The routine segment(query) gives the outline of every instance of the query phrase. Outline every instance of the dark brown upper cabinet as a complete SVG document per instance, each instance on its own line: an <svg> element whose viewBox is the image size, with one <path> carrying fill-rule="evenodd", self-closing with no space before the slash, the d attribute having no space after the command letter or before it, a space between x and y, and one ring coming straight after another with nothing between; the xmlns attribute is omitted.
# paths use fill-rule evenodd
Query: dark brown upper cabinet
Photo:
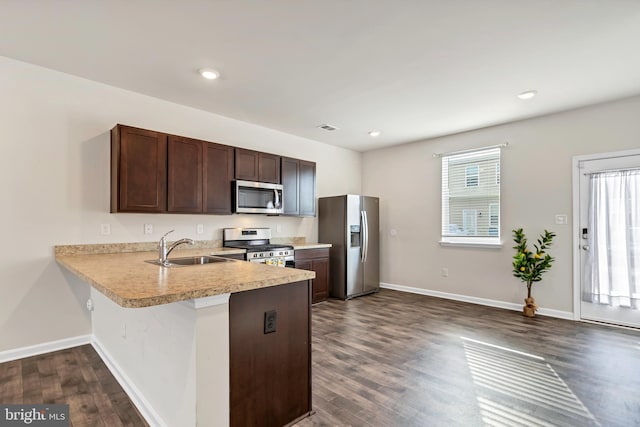
<svg viewBox="0 0 640 427"><path fill-rule="evenodd" d="M232 214L231 188L234 177L234 147L120 125L112 128L111 212L154 212Z"/></svg>
<svg viewBox="0 0 640 427"><path fill-rule="evenodd" d="M259 155L259 160L258 164L259 168L259 172L258 181L264 182L275 183L280 183L280 156L260 152Z"/></svg>
<svg viewBox="0 0 640 427"><path fill-rule="evenodd" d="M167 212L192 213L203 212L203 144L207 144L202 141L171 135L168 141L168 197Z"/></svg>
<svg viewBox="0 0 640 427"><path fill-rule="evenodd" d="M315 189L315 163L297 159L283 157L281 161L281 182L284 188L283 193L284 210L283 215L300 216L315 216L316 212Z"/></svg>
<svg viewBox="0 0 640 427"><path fill-rule="evenodd" d="M283 157L281 161L281 182L283 186L283 215L299 215L299 199L298 195L299 189L299 160Z"/></svg>
<svg viewBox="0 0 640 427"><path fill-rule="evenodd" d="M226 214L232 214L232 205L231 190L234 177L234 148L228 146L180 137L169 136L168 171L168 212Z"/></svg>
<svg viewBox="0 0 640 427"><path fill-rule="evenodd" d="M316 216L316 166L315 162L300 160L299 185L299 207L300 209L299 216Z"/></svg>
<svg viewBox="0 0 640 427"><path fill-rule="evenodd" d="M166 212L167 200L167 134L135 128L122 125L118 125L111 130L111 212Z"/></svg>
<svg viewBox="0 0 640 427"><path fill-rule="evenodd" d="M246 149L235 148L235 179L242 180L275 183L280 183L280 156Z"/></svg>
<svg viewBox="0 0 640 427"><path fill-rule="evenodd" d="M232 197L231 190L234 177L234 148L232 147L213 143L204 143L204 209L205 213L218 214L232 214Z"/></svg>

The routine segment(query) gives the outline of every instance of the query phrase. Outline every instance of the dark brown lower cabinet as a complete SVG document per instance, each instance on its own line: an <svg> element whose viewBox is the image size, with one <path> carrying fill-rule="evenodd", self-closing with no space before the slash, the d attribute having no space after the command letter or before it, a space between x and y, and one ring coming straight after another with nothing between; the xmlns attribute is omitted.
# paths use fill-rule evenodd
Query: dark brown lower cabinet
<svg viewBox="0 0 640 427"><path fill-rule="evenodd" d="M231 294L229 304L230 358L230 426L266 426L281 427L308 415L311 410L311 312L310 301L311 285L309 281L304 281ZM275 321L266 319L275 313ZM276 330L267 334L267 326Z"/></svg>
<svg viewBox="0 0 640 427"><path fill-rule="evenodd" d="M329 248L318 248L316 249L304 249L295 251L295 268L313 271L316 273L316 278L312 280L312 304L326 300L329 294Z"/></svg>

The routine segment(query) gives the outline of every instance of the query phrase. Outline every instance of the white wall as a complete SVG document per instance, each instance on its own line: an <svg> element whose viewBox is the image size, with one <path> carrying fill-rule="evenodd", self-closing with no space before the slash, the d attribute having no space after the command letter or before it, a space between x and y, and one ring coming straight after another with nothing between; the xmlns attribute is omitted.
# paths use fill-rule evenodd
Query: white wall
<svg viewBox="0 0 640 427"><path fill-rule="evenodd" d="M229 294L197 300L203 305L196 307L193 300L142 308L122 308L94 288L90 293L94 306L92 317L94 344L103 358L126 385L126 391L150 425L167 426L228 426L230 413L229 394Z"/></svg>
<svg viewBox="0 0 640 427"><path fill-rule="evenodd" d="M527 288L511 274L512 241L511 230L522 226L531 241L546 228L557 233L556 241L549 252L556 257L556 263L539 284L534 284L533 294L538 304L544 308L572 312L572 250L571 245L572 185L571 164L572 156L637 148L640 144L640 96L619 101L460 134L364 153L363 158L363 192L381 197L381 282L392 284L521 304ZM439 245L441 217L440 185L441 159L433 158L433 154L500 144L506 141L510 144L502 153L501 178L502 186L501 229L504 245L501 249L488 249L445 247ZM568 214L569 225L555 225L555 214ZM449 277L441 277L441 268L449 268ZM398 232L396 236L391 235L392 228Z"/></svg>
<svg viewBox="0 0 640 427"><path fill-rule="evenodd" d="M0 248L0 351L18 348L90 333L90 318L83 306L89 294L89 286L63 270L54 262L52 246L65 244L155 241L165 232L175 227L174 238L221 239L221 228L229 226L250 226L283 227L277 237L306 236L311 242L317 238L317 219L308 219L243 215L222 216L208 215L109 214L109 129L119 123L315 161L317 165L317 194L321 196L361 192L361 154L123 90L5 58L0 57L0 141L3 151L0 161L2 244ZM100 236L100 226L103 222L111 225L112 235ZM154 234L143 235L144 223L154 224ZM197 236L195 229L198 223L205 224L205 234Z"/></svg>
<svg viewBox="0 0 640 427"><path fill-rule="evenodd" d="M92 313L93 335L101 352L122 377L136 399L145 400L136 402L137 406L152 424L172 426L196 426L197 348L197 311L183 303L175 303L135 309L121 307L95 289L91 289L91 297L94 303L94 309ZM223 348L218 356L223 359L227 357ZM228 389L228 385L222 384L223 388Z"/></svg>

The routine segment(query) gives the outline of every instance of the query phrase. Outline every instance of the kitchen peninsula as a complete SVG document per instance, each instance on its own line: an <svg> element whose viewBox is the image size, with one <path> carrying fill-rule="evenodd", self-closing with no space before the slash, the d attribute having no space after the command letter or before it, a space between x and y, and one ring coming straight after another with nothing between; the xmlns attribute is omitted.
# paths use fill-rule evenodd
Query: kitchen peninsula
<svg viewBox="0 0 640 427"><path fill-rule="evenodd" d="M146 418L154 425L180 426L283 425L305 416L311 411L310 348L310 280L316 276L312 271L276 267L234 260L194 266L162 267L146 262L158 256L143 244L111 245L57 246L55 252L57 262L92 286L90 303L94 346ZM182 249L173 256L232 255L243 251L223 248Z"/></svg>

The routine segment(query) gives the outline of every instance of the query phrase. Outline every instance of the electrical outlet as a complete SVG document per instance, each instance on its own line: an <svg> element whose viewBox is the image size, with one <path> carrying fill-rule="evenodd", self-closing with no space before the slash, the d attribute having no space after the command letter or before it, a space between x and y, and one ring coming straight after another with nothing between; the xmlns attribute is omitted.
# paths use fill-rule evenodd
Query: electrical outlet
<svg viewBox="0 0 640 427"><path fill-rule="evenodd" d="M126 339L127 335L126 327L126 323L124 321L122 324L121 334L122 338Z"/></svg>
<svg viewBox="0 0 640 427"><path fill-rule="evenodd" d="M110 224L101 224L100 233L102 235L110 235L111 233L111 231Z"/></svg>
<svg viewBox="0 0 640 427"><path fill-rule="evenodd" d="M270 310L272 311L265 312L264 321L264 334L266 334L276 332L276 326L277 314L275 310Z"/></svg>
<svg viewBox="0 0 640 427"><path fill-rule="evenodd" d="M151 224L144 224L144 234L146 234L148 235L153 233L153 225Z"/></svg>
<svg viewBox="0 0 640 427"><path fill-rule="evenodd" d="M277 224L276 227L276 232L280 233L281 231L282 233L282 226L281 224Z"/></svg>
<svg viewBox="0 0 640 427"><path fill-rule="evenodd" d="M87 299L86 303L86 307L89 312L93 311L94 307L92 299Z"/></svg>
<svg viewBox="0 0 640 427"><path fill-rule="evenodd" d="M447 268L442 268L441 271L441 276L444 277L448 277L449 275L449 269Z"/></svg>
<svg viewBox="0 0 640 427"><path fill-rule="evenodd" d="M204 232L204 225L202 224L197 224L196 229L197 234L203 234Z"/></svg>

